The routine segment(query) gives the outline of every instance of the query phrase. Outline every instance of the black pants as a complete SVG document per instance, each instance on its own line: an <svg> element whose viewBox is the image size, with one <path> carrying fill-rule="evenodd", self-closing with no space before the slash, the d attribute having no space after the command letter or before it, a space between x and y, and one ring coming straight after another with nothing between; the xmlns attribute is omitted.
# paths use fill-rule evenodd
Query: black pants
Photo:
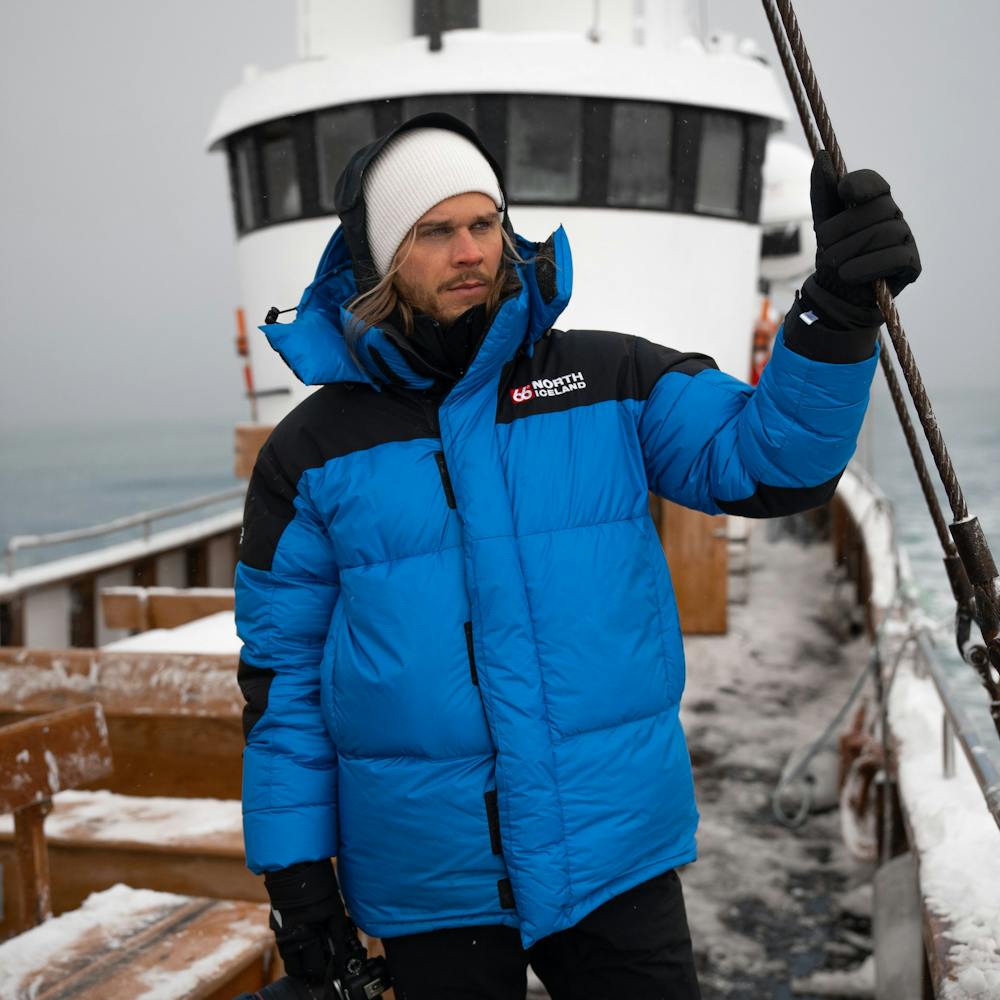
<svg viewBox="0 0 1000 1000"><path fill-rule="evenodd" d="M546 937L525 952L515 929L498 925L448 929L384 939L389 968L395 979L396 1000L525 1000L526 968L529 963L554 1000L700 1000L680 880L672 870L610 900L569 929Z"/></svg>

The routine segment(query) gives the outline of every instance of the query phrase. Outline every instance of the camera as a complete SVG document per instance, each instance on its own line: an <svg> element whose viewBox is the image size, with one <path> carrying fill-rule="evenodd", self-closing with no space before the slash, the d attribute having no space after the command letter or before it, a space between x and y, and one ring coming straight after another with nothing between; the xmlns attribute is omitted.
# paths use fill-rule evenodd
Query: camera
<svg viewBox="0 0 1000 1000"><path fill-rule="evenodd" d="M391 987L392 983L384 957L376 957L354 962L349 962L347 972L340 982L334 982L334 996L339 1000L374 1000L382 995Z"/></svg>
<svg viewBox="0 0 1000 1000"><path fill-rule="evenodd" d="M341 979L314 986L288 976L279 979L254 994L242 994L234 1000L377 1000L392 986L384 958L378 957L363 959L348 962L347 971Z"/></svg>

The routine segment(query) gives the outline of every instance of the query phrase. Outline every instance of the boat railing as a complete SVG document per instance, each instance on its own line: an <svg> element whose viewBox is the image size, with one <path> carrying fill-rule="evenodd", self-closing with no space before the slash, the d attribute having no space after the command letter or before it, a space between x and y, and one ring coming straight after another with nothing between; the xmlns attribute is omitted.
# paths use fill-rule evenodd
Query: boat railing
<svg viewBox="0 0 1000 1000"><path fill-rule="evenodd" d="M40 534L15 535L8 540L3 553L7 575L13 575L16 568L16 557L18 551L106 536L137 527L141 528L143 540L149 541L152 536L154 522L243 497L247 486L242 484L227 490L118 518L84 528Z"/></svg>
<svg viewBox="0 0 1000 1000"><path fill-rule="evenodd" d="M955 742L961 747L984 798L986 806L996 824L1000 828L1000 774L985 744L947 683L942 665L927 631L920 629L915 636L922 671L930 678L934 685L942 707L942 765L944 777L952 779L955 775Z"/></svg>
<svg viewBox="0 0 1000 1000"><path fill-rule="evenodd" d="M866 470L852 463L838 490L838 498L847 512L848 523L844 526L853 537L853 541L841 540L840 547L844 552L860 543L867 563L864 574L867 579L864 598L873 606L872 624L878 623L891 612L900 591L911 596L904 602L908 607L907 615L918 612L912 598L913 591L912 570L896 536L892 506ZM945 667L935 646L932 633L925 625L912 630L917 652L916 670L933 682L941 706L942 718L942 772L947 779L955 776L955 742L959 744L968 761L987 808L995 823L1000 827L1000 774L987 746L957 699L954 684L948 682Z"/></svg>

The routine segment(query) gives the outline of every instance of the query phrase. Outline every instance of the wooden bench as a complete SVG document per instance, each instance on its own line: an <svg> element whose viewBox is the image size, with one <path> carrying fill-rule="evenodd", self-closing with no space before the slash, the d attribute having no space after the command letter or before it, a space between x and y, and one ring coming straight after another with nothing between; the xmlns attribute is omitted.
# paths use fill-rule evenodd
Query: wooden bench
<svg viewBox="0 0 1000 1000"><path fill-rule="evenodd" d="M52 795L64 788L73 788L101 779L113 769L104 716L99 705L91 703L0 729L0 813L12 813L18 875L16 896L20 918L14 930L28 929L47 919L52 914L49 870L43 822L51 807Z"/></svg>
<svg viewBox="0 0 1000 1000"><path fill-rule="evenodd" d="M100 705L91 702L0 728L0 812L13 813L15 850L18 864L16 927L24 932L0 945L0 1000L108 1000L113 997L137 997L152 991L160 998L229 1000L236 992L258 990L278 972L273 939L267 925L268 908L265 904L201 899L117 886L90 897L80 909L49 920L52 910L48 852L43 825L56 792L107 777L112 765L107 726Z"/></svg>
<svg viewBox="0 0 1000 1000"><path fill-rule="evenodd" d="M123 882L133 887L225 899L263 902L267 899L262 880L246 869L242 838L240 802L233 800L150 798L117 795L108 791L64 791L55 796L45 826L52 886L51 907L56 915L78 907L89 895ZM0 816L0 867L3 873L3 899L15 899L17 860L12 820ZM9 933L19 913L9 905L0 918L0 940Z"/></svg>
<svg viewBox="0 0 1000 1000"><path fill-rule="evenodd" d="M259 990L281 972L272 935L267 924L268 906L260 904L203 899L133 889L120 885L90 897L81 907L0 944L0 1000L126 1000L152 995L160 1000L230 1000L239 993Z"/></svg>
<svg viewBox="0 0 1000 1000"><path fill-rule="evenodd" d="M105 625L109 628L120 628L143 631L155 628L173 628L222 611L231 611L234 607L234 591L230 588L200 588L142 587L121 586L101 589L100 598Z"/></svg>
<svg viewBox="0 0 1000 1000"><path fill-rule="evenodd" d="M238 799L241 794L242 717L243 699L236 681L237 660L236 656L165 653L116 652L97 649L43 650L0 647L0 725L93 700L103 705L116 764L114 772L97 785L125 795L143 795Z"/></svg>
<svg viewBox="0 0 1000 1000"><path fill-rule="evenodd" d="M261 881L245 868L240 809L241 725L242 698L235 681L234 658L108 652L100 650L49 651L0 649L0 723L22 721L43 712L94 699L102 703L115 762L92 786L105 791L70 792L57 796L46 827L54 889L52 907L57 914L77 906L91 893L124 881L139 888L261 902L266 898ZM16 896L17 855L12 821L0 817L0 861L4 899ZM16 909L9 906L0 921L0 937L11 931Z"/></svg>

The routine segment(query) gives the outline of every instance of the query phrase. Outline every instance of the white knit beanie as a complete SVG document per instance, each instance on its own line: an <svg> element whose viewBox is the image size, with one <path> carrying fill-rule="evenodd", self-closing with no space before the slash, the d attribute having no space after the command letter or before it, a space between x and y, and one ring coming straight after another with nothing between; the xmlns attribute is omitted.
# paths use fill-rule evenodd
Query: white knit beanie
<svg viewBox="0 0 1000 1000"><path fill-rule="evenodd" d="M365 170L363 181L368 241L372 259L380 277L386 274L397 249L410 228L433 206L450 197L469 192L478 192L492 198L499 212L504 208L498 180L490 164L472 142L455 132L439 128L416 128L402 133L392 139Z"/></svg>

